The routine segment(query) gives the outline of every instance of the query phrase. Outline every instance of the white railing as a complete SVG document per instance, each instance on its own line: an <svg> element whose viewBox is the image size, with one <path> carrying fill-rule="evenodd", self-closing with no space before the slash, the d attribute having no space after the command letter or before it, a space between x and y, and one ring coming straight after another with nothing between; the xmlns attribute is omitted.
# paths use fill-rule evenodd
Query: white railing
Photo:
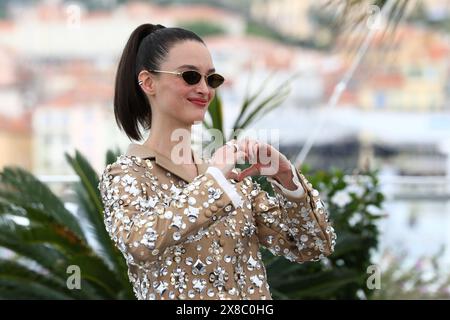
<svg viewBox="0 0 450 320"><path fill-rule="evenodd" d="M431 199L450 201L450 178L443 176L390 176L388 177L379 177L381 190L391 198L416 200Z"/></svg>

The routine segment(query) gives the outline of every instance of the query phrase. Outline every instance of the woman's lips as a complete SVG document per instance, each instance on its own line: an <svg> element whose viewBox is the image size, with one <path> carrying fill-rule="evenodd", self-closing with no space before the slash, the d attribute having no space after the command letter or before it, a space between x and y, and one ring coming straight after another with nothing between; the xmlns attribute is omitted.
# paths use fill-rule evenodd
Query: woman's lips
<svg viewBox="0 0 450 320"><path fill-rule="evenodd" d="M187 100L194 104L201 107L205 107L206 106L208 102L207 100L199 99L189 99Z"/></svg>

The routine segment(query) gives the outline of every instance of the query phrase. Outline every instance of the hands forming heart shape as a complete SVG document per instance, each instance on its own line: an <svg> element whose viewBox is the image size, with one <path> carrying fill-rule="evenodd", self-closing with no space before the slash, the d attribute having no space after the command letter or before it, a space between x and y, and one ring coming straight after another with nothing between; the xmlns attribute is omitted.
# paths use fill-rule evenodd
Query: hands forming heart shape
<svg viewBox="0 0 450 320"><path fill-rule="evenodd" d="M275 148L269 144L248 138L238 140L232 140L228 142L223 146L216 150L211 159L208 161L210 165L219 169L227 179L233 179L237 181L241 181L248 176L260 175L272 178L289 190L295 190L299 187L293 182L294 174L293 168L291 162ZM236 164L246 163L251 163L249 167L240 172L236 171Z"/></svg>

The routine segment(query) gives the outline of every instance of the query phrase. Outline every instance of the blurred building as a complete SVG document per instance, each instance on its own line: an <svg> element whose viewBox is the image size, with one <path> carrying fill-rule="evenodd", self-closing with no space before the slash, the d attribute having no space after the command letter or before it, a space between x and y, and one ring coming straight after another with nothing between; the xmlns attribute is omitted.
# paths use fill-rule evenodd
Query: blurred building
<svg viewBox="0 0 450 320"><path fill-rule="evenodd" d="M305 0L301 1L295 0L266 0L262 1L258 0L252 0L250 8L250 12L253 18L259 21L261 21L273 27L283 34L297 38L304 39L310 37L314 30L313 25L309 17L309 13L312 6L321 2L322 1Z"/></svg>
<svg viewBox="0 0 450 320"><path fill-rule="evenodd" d="M51 95L48 99L37 106L32 118L33 138L33 170L38 174L56 175L73 174L64 156L65 151L73 154L75 149L85 155L96 169L100 170L104 167L107 148L114 147L125 147L126 140L116 127L112 108L113 87L110 81L111 77L103 77L99 71L92 68L90 63L72 61L70 64L61 65L57 70L47 72L46 77L52 81L71 82L70 87ZM70 74L70 80L66 76Z"/></svg>
<svg viewBox="0 0 450 320"><path fill-rule="evenodd" d="M32 142L30 120L30 114L26 113L19 117L11 118L0 115L0 171L6 166L18 166L27 170L32 170Z"/></svg>
<svg viewBox="0 0 450 320"><path fill-rule="evenodd" d="M129 2L110 12L86 12L81 4L62 4L55 2L41 2L34 6L13 6L13 20L0 23L0 46L5 49L0 52L0 65L3 71L0 77L0 114L6 114L6 118L1 118L0 138L2 150L8 150L9 158L3 157L1 164L24 163L16 159L13 153L27 154L24 166L41 175L54 174L72 174L63 153L77 149L87 156L97 170L104 168L106 149L120 147L123 152L129 140L117 127L114 117L112 104L115 72L123 48L132 30L142 23L157 23L170 26L198 21L206 21L221 26L229 35L238 35L245 30L245 20L239 15L210 6L194 5L160 6L142 2ZM28 132L28 152L20 151L25 147L19 147L19 130L24 131L20 121L9 120L13 115L19 117L26 110L30 110ZM24 71L20 71L20 65L25 65Z"/></svg>
<svg viewBox="0 0 450 320"><path fill-rule="evenodd" d="M220 26L230 34L240 34L244 32L246 24L244 19L238 15L224 10L208 6L194 5L160 6L144 2L133 2L123 4L110 12L86 12L81 4L61 4L41 3L35 6L19 7L14 10L14 22L9 28L8 32L0 32L0 43L15 48L20 52L36 58L68 58L86 58L101 57L107 61L116 57L120 54L131 32L139 25L145 23L161 24L167 26L175 26L193 21L206 21Z"/></svg>
<svg viewBox="0 0 450 320"><path fill-rule="evenodd" d="M443 34L435 33L416 27L400 27L396 34L396 39L390 39L394 43L389 43L387 39L376 39L372 48L368 52L366 58L367 64L374 66L378 64L378 68L372 69L368 77L359 88L359 101L362 108L367 109L385 110L431 112L449 110L448 99L448 84L450 80L450 38ZM386 61L381 66L378 61Z"/></svg>
<svg viewBox="0 0 450 320"><path fill-rule="evenodd" d="M27 96L27 89L28 77L25 71L26 67L21 66L17 57L17 52L11 48L0 45L0 86L0 170L6 166L14 165L30 170L32 166L31 133L31 128L30 124L31 114L27 109L27 101L32 97ZM11 27L10 23L0 23L0 32L7 32Z"/></svg>

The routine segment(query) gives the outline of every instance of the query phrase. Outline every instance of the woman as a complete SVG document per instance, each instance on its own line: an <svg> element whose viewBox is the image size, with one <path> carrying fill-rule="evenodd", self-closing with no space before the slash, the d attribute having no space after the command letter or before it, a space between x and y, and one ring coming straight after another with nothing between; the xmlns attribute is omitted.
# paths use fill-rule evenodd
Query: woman
<svg viewBox="0 0 450 320"><path fill-rule="evenodd" d="M202 39L192 32L178 28L166 28L160 25L143 24L130 35L118 67L114 101L114 109L117 122L129 137L135 140L142 140L141 128L152 132L142 145L131 143L126 153L105 169L99 185L104 206L105 225L112 239L123 254L129 267L129 277L138 299L272 299L259 249L262 245L276 255L282 255L294 262L318 260L330 254L334 248L335 234L327 219L328 215L318 194L302 173L296 170L287 158L270 145L249 139L233 141L219 148L206 163L191 148L190 134L186 134L181 142L175 142L171 139L173 131L182 130L189 133L194 122L202 120L218 86L224 82L223 77L216 73L208 50ZM277 195L273 198L252 181L251 175L261 174L269 167L261 161L263 153L269 155L277 164L275 172L267 175ZM241 172L232 169L238 161L250 161L253 165Z"/></svg>

